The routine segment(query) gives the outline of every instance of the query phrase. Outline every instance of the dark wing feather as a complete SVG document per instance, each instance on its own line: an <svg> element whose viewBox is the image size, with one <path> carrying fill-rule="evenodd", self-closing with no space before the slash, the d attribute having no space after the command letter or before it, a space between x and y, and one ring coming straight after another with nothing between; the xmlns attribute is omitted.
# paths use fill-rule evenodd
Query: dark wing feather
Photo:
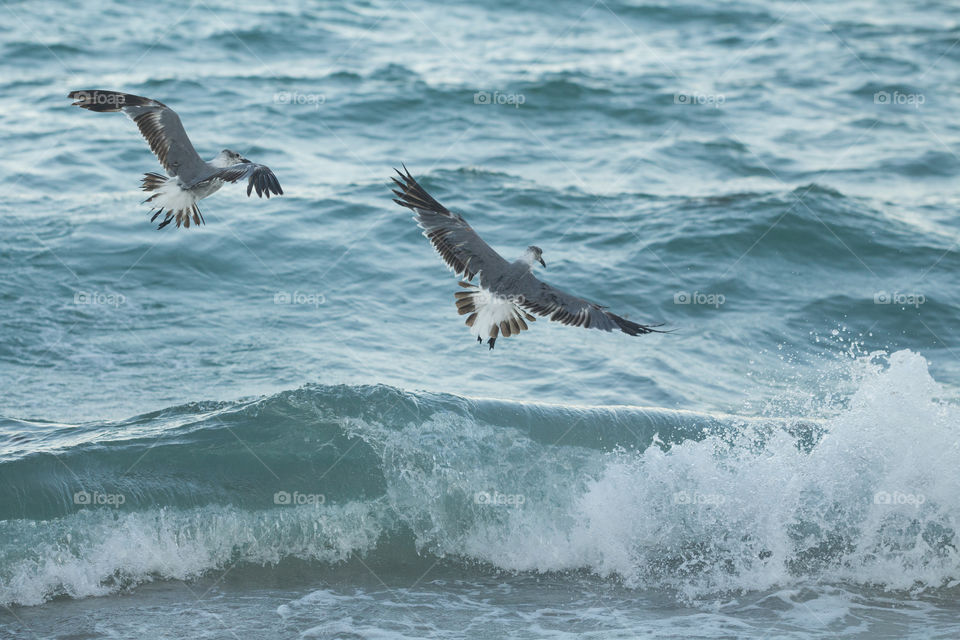
<svg viewBox="0 0 960 640"><path fill-rule="evenodd" d="M72 105L98 112L109 112L122 111L134 121L153 152L169 175L177 177L188 186L205 178L209 173L208 166L197 153L187 135L177 114L161 102L140 96L105 90L72 91L68 96L76 101Z"/></svg>
<svg viewBox="0 0 960 640"><path fill-rule="evenodd" d="M451 212L438 202L421 187L404 166L404 172L396 170L401 179L391 178L399 189L394 189L395 202L414 211L414 218L423 230L423 235L427 237L448 266L459 276L472 280L477 273L481 273L481 284L486 285L484 274L491 270L500 273L506 268L508 263L481 238L460 215Z"/></svg>
<svg viewBox="0 0 960 640"><path fill-rule="evenodd" d="M282 195L283 191L275 175L267 166L249 162L243 162L217 171L213 176L227 182L233 183L248 178L247 189L248 197L255 188L258 197L266 196L269 200L271 194Z"/></svg>
<svg viewBox="0 0 960 640"><path fill-rule="evenodd" d="M663 325L643 325L632 322L608 311L602 306L567 293L541 281L531 273L527 273L512 286L510 292L519 306L532 313L571 326L579 326L610 331L618 329L632 336L656 332L665 333L655 328Z"/></svg>

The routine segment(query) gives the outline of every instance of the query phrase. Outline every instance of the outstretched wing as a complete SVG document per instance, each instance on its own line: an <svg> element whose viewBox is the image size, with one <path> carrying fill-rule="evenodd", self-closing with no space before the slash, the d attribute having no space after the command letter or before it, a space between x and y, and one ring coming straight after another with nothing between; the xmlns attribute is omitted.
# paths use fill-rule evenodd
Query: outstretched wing
<svg viewBox="0 0 960 640"><path fill-rule="evenodd" d="M267 166L249 162L243 162L218 170L213 177L219 178L224 181L233 183L248 178L247 189L247 195L251 196L251 190L255 189L259 198L265 195L269 199L271 194L282 195L283 191L275 175Z"/></svg>
<svg viewBox="0 0 960 640"><path fill-rule="evenodd" d="M134 121L168 175L177 177L188 186L209 175L209 168L196 151L187 135L177 114L161 102L144 97L112 91L98 90L72 91L68 96L76 101L72 105L97 112L111 112L122 111Z"/></svg>
<svg viewBox="0 0 960 640"><path fill-rule="evenodd" d="M632 322L608 311L605 307L562 291L540 280L530 272L522 276L511 288L510 294L517 305L534 314L571 326L579 326L610 331L618 329L631 336L652 333L665 333L655 328L663 325L643 325Z"/></svg>
<svg viewBox="0 0 960 640"><path fill-rule="evenodd" d="M393 182L400 188L392 190L398 197L393 201L416 212L415 219L423 230L423 235L427 237L449 267L459 276L472 280L477 273L481 274L481 284L486 285L490 277L503 272L509 264L481 238L460 215L450 212L423 189L404 166L405 173L395 169L402 181L394 177Z"/></svg>

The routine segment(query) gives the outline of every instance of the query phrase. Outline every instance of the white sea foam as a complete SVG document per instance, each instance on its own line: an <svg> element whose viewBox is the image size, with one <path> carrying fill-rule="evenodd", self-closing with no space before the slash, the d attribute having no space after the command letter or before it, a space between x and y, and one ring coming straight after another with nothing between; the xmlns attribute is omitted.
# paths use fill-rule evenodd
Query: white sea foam
<svg viewBox="0 0 960 640"><path fill-rule="evenodd" d="M636 587L670 586L693 598L716 591L765 589L814 578L899 589L922 589L953 585L960 577L960 441L960 408L940 401L942 393L921 356L904 350L886 358L859 361L859 387L844 411L825 422L823 438L808 452L789 433L746 427L734 436L726 432L671 446L653 446L642 452L618 452L607 455L601 470L561 513L532 509L514 510L498 529L481 526L467 536L462 550L503 568L540 571L586 568L603 575L616 575ZM555 497L571 487L554 487Z"/></svg>
<svg viewBox="0 0 960 640"><path fill-rule="evenodd" d="M671 589L692 600L723 592L788 588L814 580L915 591L955 585L960 577L960 500L960 409L945 401L922 356L904 351L855 362L856 390L844 409L820 423L820 438L799 439L792 430L749 421L727 423L697 440L655 444L641 451L609 451L537 440L517 429L482 423L468 416L441 413L401 426L344 418L342 428L349 436L363 438L378 456L386 494L364 501L252 511L229 506L135 510L88 509L46 522L6 521L1 533L24 544L6 554L0 577L0 601L34 605L60 593L80 597L106 594L132 584L155 579L188 579L238 561L270 566L287 557L329 563L365 555L391 536L411 534L420 552L455 557L508 570L543 572L584 570L640 588ZM591 429L588 422L567 428Z"/></svg>

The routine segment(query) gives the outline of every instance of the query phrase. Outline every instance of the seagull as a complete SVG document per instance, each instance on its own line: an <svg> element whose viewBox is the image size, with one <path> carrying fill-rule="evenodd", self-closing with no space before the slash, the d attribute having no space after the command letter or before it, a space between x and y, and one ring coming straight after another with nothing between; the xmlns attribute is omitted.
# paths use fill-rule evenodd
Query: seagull
<svg viewBox="0 0 960 640"><path fill-rule="evenodd" d="M643 325L632 322L608 311L604 307L560 290L538 279L532 271L536 263L546 268L542 250L536 246L529 246L519 259L509 262L489 246L460 215L448 210L425 191L404 166L404 172L395 169L400 178L392 177L393 182L401 190L393 189L396 203L412 210L419 226L454 274L464 278L458 284L468 290L454 293L459 315L470 314L465 321L480 344L486 336L488 347L492 350L499 336L510 337L528 329L528 322L533 322L539 316L568 325L607 331L619 330L631 336L653 333L666 333L655 328L663 325ZM477 275L479 284L470 283Z"/></svg>
<svg viewBox="0 0 960 640"><path fill-rule="evenodd" d="M160 214L165 215L157 229L161 229L175 220L176 226L190 228L191 220L197 225L204 224L204 219L196 203L220 189L223 184L248 179L247 196L255 188L258 197L284 194L273 172L266 166L254 163L234 151L225 149L207 163L198 155L186 133L176 112L159 101L135 95L103 90L82 90L69 93L68 97L76 101L71 104L95 112L123 112L134 121L168 175L148 172L142 180L142 190L155 193L144 201L151 203L152 223Z"/></svg>

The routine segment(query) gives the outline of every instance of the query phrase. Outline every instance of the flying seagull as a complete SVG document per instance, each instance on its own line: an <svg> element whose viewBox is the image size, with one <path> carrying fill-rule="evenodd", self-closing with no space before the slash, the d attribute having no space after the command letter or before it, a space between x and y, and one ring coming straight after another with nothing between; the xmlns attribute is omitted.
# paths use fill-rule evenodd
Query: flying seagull
<svg viewBox="0 0 960 640"><path fill-rule="evenodd" d="M274 174L268 167L254 163L233 151L225 149L207 163L198 155L186 133L177 114L170 108L158 101L135 95L103 90L72 91L67 97L75 100L72 105L96 112L123 112L134 121L168 175L148 172L142 180L142 190L154 193L144 201L151 203L152 222L163 213L164 217L159 226L160 230L175 220L177 226L190 227L191 219L197 226L205 222L196 202L213 194L226 182L234 183L247 178L247 196L255 188L258 197L284 194Z"/></svg>
<svg viewBox="0 0 960 640"><path fill-rule="evenodd" d="M568 325L612 331L617 329L632 336L656 332L663 333L655 328L662 325L643 325L632 322L610 312L606 308L553 287L538 279L532 271L536 263L546 267L540 247L530 246L516 261L508 262L489 246L472 228L461 215L449 211L422 188L404 166L404 172L394 169L401 179L391 178L399 190L393 188L396 203L415 211L414 218L439 254L454 273L466 279L458 284L469 290L455 293L459 315L471 314L465 320L480 344L486 336L489 349L493 349L498 336L509 337L528 329L528 321L533 322L536 315ZM479 285L470 283L478 275Z"/></svg>

